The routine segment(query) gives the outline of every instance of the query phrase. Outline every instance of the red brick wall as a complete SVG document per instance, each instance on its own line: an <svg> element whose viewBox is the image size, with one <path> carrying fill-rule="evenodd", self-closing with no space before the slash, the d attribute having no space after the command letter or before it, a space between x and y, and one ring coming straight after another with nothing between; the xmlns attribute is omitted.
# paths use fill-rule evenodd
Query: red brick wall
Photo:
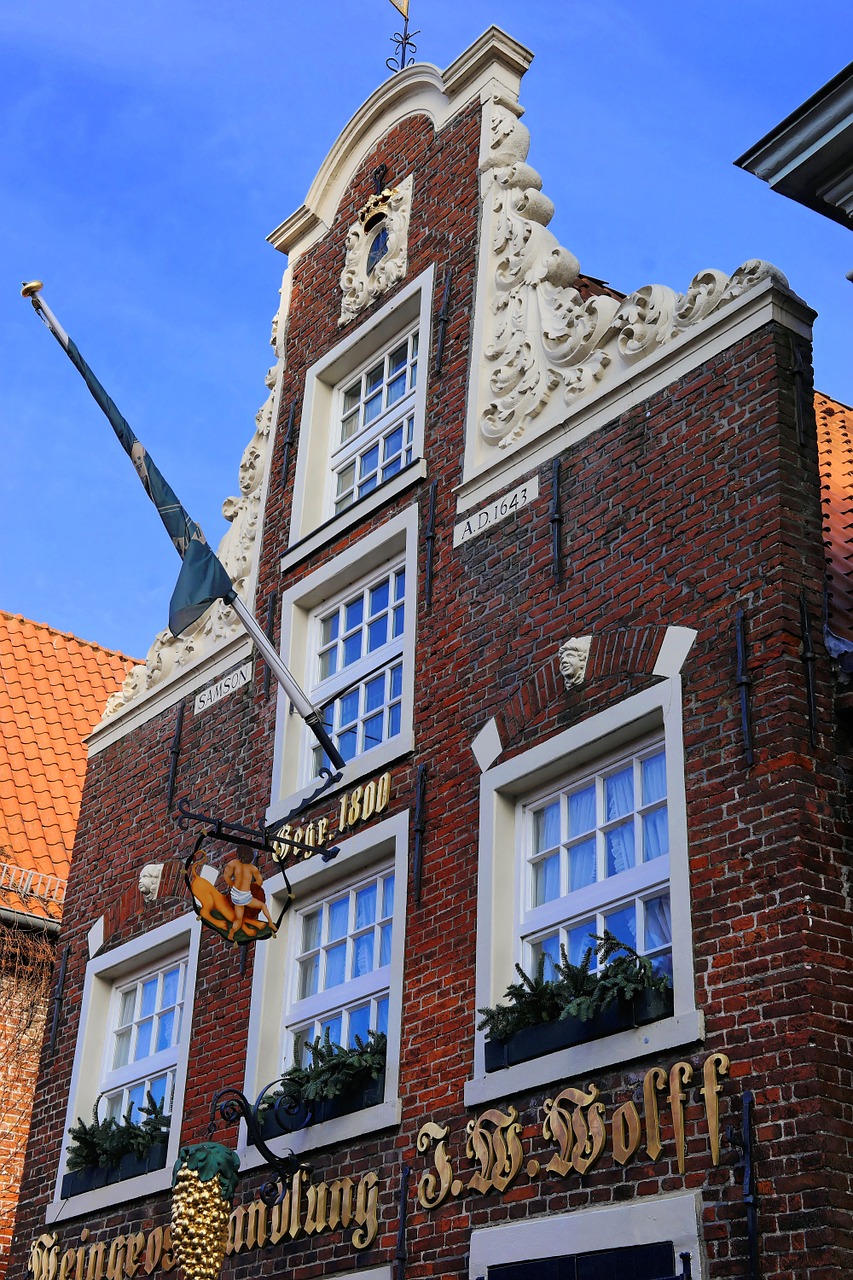
<svg viewBox="0 0 853 1280"><path fill-rule="evenodd" d="M788 337L770 325L572 448L562 460L564 582L557 588L551 570L550 467L542 467L539 501L454 551L455 488L460 482L475 261L479 116L472 108L435 137L427 120L415 117L392 130L361 168L330 232L295 268L282 415L301 397L305 369L338 339L339 279L346 230L371 191L370 173L381 160L391 181L416 172L409 250L409 279L431 262L455 271L443 374L429 384L425 444L429 479L415 492L424 526L430 480L439 480L433 608L418 610L414 754L395 765L394 809L412 808L415 765L429 764L422 903L407 919L401 1079L402 1128L311 1155L315 1179L376 1171L382 1185L380 1238L359 1258L341 1231L233 1258L225 1268L237 1280L286 1268L298 1280L394 1258L400 1163L414 1167L408 1214L409 1276L464 1276L470 1227L687 1189L702 1190L709 1275L715 1280L746 1275L746 1223L736 1148L723 1144L720 1169L711 1169L701 1107L688 1106L686 1172L676 1170L668 1109L662 1104L665 1156L656 1163L607 1161L582 1178L518 1179L506 1194L468 1192L428 1214L414 1200L414 1184L426 1161L414 1148L418 1129L429 1118L451 1125L453 1159L465 1166L463 1086L472 1068L479 772L469 743L490 716L500 716L510 756L649 684L651 655L665 626L682 624L699 632L683 672L687 801L697 1000L706 1017L707 1040L683 1053L696 1066L713 1050L730 1054L733 1069L721 1096L721 1125L738 1124L741 1090L755 1091L763 1280L837 1277L850 1271L849 1044L851 980L843 959L851 927L846 729L833 726L833 673L818 638L823 572L814 426L798 447ZM21 1277L25 1245L41 1228L57 1161L76 1030L88 927L144 865L187 849L164 805L173 709L93 759L84 797L66 912L71 958L59 1044L44 1068L34 1118L37 1151L26 1172L15 1280ZM257 822L269 797L275 707L257 683L185 723L177 794L238 821ZM237 954L207 933L202 942L183 1138L203 1137L210 1097L218 1085L242 1080L251 968L241 977ZM282 438L272 458L257 615L280 584L278 561L286 541L290 501L280 485ZM747 770L741 736L733 623L738 607L747 616L756 760ZM567 693L552 676L555 649L571 633L603 638L586 685ZM799 629L799 592L807 597L816 645L818 743L810 746ZM411 490L298 566L289 585L412 501ZM86 1223L95 1233L166 1221L163 1197ZM635 1093L649 1061L595 1074L604 1097L621 1101ZM520 1110L528 1153L543 1156L538 1109L552 1088L508 1100ZM177 907L167 901L128 921L111 943L169 916Z"/></svg>

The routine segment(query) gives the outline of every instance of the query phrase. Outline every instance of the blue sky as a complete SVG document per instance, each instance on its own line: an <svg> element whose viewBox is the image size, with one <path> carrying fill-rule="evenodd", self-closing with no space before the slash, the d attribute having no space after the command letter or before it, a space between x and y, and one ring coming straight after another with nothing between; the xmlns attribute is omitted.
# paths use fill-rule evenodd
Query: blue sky
<svg viewBox="0 0 853 1280"><path fill-rule="evenodd" d="M382 79L399 16L388 0L240 0L149 0L136 6L107 0L41 0L5 7L0 22L0 421L3 542L0 606L142 658L164 621L180 563L131 468L73 368L18 294L22 279L42 278L48 300L214 547L226 529L220 503L237 489L237 466L265 392L269 331L285 260L265 242L266 235L297 207L338 131ZM663 0L639 6L634 0L525 0L410 0L419 58L445 67L493 21L537 53L522 88L533 163L557 209L551 228L587 271L626 291L654 282L684 290L697 270L710 266L730 271L750 256L772 260L819 314L815 332L817 385L847 403L853 402L851 331L853 240L847 231L774 194L731 161L851 60L853 9L848 0Z"/></svg>

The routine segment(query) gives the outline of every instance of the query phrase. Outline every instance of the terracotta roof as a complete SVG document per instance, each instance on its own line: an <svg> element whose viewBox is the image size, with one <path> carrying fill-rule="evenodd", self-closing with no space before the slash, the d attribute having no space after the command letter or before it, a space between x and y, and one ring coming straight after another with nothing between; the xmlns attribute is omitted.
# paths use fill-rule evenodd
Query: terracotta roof
<svg viewBox="0 0 853 1280"><path fill-rule="evenodd" d="M87 753L84 740L100 719L107 699L121 684L135 660L49 627L0 610L0 722L3 728L0 740L0 905L40 916L58 916L69 867L86 768Z"/></svg>
<svg viewBox="0 0 853 1280"><path fill-rule="evenodd" d="M827 562L828 597L827 624L833 635L846 642L853 643L853 494L853 409L816 391L815 400L823 518L823 533Z"/></svg>

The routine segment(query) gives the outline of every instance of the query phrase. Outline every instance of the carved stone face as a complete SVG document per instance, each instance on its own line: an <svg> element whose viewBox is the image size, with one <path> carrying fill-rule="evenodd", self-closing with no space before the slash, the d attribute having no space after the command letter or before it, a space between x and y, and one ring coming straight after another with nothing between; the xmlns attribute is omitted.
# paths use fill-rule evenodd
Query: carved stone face
<svg viewBox="0 0 853 1280"><path fill-rule="evenodd" d="M138 885L141 894L146 902L153 902L158 895L163 869L163 864L147 864L140 870Z"/></svg>
<svg viewBox="0 0 853 1280"><path fill-rule="evenodd" d="M560 672L563 676L567 688L578 686L583 683L590 650L591 640L590 636L573 637L561 646L558 652Z"/></svg>

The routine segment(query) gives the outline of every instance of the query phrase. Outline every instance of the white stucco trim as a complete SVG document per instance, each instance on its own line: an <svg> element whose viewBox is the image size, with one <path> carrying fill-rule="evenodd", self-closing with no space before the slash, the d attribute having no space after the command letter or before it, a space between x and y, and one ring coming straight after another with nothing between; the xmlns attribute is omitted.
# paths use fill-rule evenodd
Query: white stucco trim
<svg viewBox="0 0 853 1280"><path fill-rule="evenodd" d="M189 912L90 961L86 969L75 1052L57 1176L52 1200L46 1207L45 1220L48 1224L90 1214L165 1190L170 1186L173 1166L178 1153L192 1024L201 927L194 913ZM105 1047L108 1037L111 1000L115 982L153 962L187 951L187 963L181 1040L178 1050L174 1099L166 1165L162 1169L62 1200L60 1193L70 1140L67 1131L80 1115L89 1120L99 1091Z"/></svg>
<svg viewBox="0 0 853 1280"><path fill-rule="evenodd" d="M399 1081L408 868L409 814L405 811L370 826L340 842L340 853L327 865L318 855L294 867L288 874L297 901L339 882L346 882L369 868L392 860L395 874L393 930L391 955L385 1093L382 1103L339 1119L313 1125L269 1142L276 1153L292 1150L296 1155L399 1124L401 1116ZM292 980L288 959L292 952L291 932L300 918L292 907L283 920L277 936L256 948L251 997L244 1091L249 1098L256 1099L265 1085L281 1075L284 1049L284 1016L288 982ZM239 1153L243 1169L256 1168L265 1162L256 1148L247 1148L245 1128L241 1126ZM268 881L265 887L270 895L281 894L285 888L282 875Z"/></svg>
<svg viewBox="0 0 853 1280"><path fill-rule="evenodd" d="M700 1192L655 1197L645 1195L634 1202L536 1217L473 1230L470 1237L469 1280L485 1280L489 1268L504 1264L596 1251L604 1248L648 1244L671 1241L674 1247L676 1268L680 1271L679 1254L690 1253L694 1280L708 1275L702 1243L702 1202Z"/></svg>

